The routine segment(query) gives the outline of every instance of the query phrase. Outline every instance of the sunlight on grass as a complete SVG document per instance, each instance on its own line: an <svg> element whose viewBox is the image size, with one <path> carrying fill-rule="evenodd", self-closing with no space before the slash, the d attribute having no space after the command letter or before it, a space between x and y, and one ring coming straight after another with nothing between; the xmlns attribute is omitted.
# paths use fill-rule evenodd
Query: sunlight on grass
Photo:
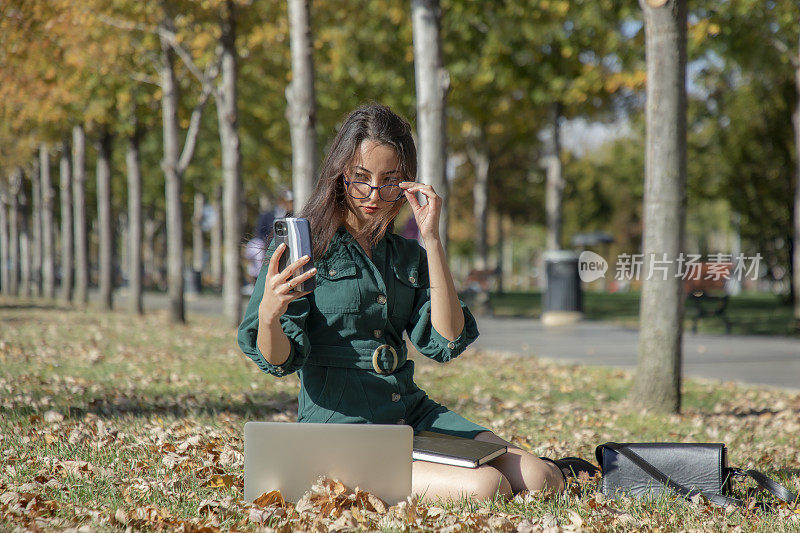
<svg viewBox="0 0 800 533"><path fill-rule="evenodd" d="M20 306L4 309L0 300L0 450L0 529L61 529L86 525L91 529L167 529L208 527L208 531L273 527L329 527L333 520L352 521L355 529L430 530L461 524L472 530L541 530L553 527L613 531L659 528L663 531L706 529L782 530L794 514L752 515L740 511L726 512L666 497L654 502L604 498L590 486L576 484L561 495L523 494L511 499L408 502L382 513L366 507L323 518L312 510L300 514L292 505L262 509L242 501L242 427L247 420L294 421L299 383L294 375L280 380L262 374L236 347L234 330L217 319L195 318L186 326L168 325L164 313L143 317ZM626 371L556 364L533 358L470 351L444 366L415 355L418 383L430 396L533 453L553 458L575 455L594 461L594 448L605 441L727 442L731 464L760 469L786 482L794 490L800 489L800 395L792 392L701 380L684 381L683 414L670 416L646 415L626 401L632 375Z"/></svg>

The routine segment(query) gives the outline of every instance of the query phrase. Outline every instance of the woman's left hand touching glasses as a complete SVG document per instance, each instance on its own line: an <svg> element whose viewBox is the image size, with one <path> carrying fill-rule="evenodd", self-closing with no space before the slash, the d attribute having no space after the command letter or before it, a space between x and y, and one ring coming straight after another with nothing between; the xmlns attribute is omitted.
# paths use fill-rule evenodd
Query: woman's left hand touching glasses
<svg viewBox="0 0 800 533"><path fill-rule="evenodd" d="M404 190L404 194L410 205L420 233L424 241L429 242L439 240L439 222L442 206L442 199L436 193L431 185L415 182L400 182L399 186ZM425 205L421 205L414 194L418 192L426 197L427 202Z"/></svg>

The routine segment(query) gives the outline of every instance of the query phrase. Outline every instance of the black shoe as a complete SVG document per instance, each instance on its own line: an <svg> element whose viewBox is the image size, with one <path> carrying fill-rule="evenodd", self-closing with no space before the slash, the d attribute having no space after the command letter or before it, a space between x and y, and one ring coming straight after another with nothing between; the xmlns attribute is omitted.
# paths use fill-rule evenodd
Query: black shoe
<svg viewBox="0 0 800 533"><path fill-rule="evenodd" d="M544 457L540 457L540 459L554 463L560 470L566 483L567 478L570 477L579 478L581 472L585 472L589 478L592 478L600 471L598 467L587 461L576 457L568 457L556 460L554 460Z"/></svg>

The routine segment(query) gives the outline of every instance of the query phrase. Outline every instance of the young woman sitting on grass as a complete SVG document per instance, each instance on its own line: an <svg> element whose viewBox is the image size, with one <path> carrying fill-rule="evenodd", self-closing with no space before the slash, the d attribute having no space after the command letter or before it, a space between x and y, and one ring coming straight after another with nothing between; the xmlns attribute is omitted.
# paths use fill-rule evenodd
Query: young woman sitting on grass
<svg viewBox="0 0 800 533"><path fill-rule="evenodd" d="M417 432L424 430L508 445L508 453L476 469L419 461L413 462L413 491L428 497L491 497L497 493L507 496L523 490L563 489L565 477L555 462L543 460L499 438L489 430L464 418L431 399L413 382L414 362L407 359L404 331L420 353L442 363L457 357L478 335L476 321L458 297L438 232L442 201L431 186L416 182L416 151L409 124L385 106L367 105L352 112L344 121L322 165L320 178L310 199L300 215L310 220L313 239L314 270L292 277L309 259L303 258L279 272L278 261L286 247L272 243L267 252L270 261L262 267L238 334L239 347L265 372L281 378L298 371L300 383L298 422L408 424ZM405 201L409 202L425 247L393 233L393 222ZM293 293L293 287L316 275L316 288L313 292ZM415 192L427 198L424 206L418 202Z"/></svg>

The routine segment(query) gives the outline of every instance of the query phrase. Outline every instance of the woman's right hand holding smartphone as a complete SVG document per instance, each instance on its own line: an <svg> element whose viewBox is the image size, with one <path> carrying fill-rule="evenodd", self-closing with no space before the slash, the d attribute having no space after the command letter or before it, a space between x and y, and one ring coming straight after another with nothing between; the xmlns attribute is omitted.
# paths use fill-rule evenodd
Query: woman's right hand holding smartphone
<svg viewBox="0 0 800 533"><path fill-rule="evenodd" d="M259 316L271 322L280 318L287 310L289 303L314 291L298 292L293 288L310 279L316 274L316 268L313 268L299 276L293 277L295 273L310 260L309 256L304 256L286 267L283 271L279 271L279 259L287 249L286 244L281 243L276 249L269 262L263 295L259 307Z"/></svg>

